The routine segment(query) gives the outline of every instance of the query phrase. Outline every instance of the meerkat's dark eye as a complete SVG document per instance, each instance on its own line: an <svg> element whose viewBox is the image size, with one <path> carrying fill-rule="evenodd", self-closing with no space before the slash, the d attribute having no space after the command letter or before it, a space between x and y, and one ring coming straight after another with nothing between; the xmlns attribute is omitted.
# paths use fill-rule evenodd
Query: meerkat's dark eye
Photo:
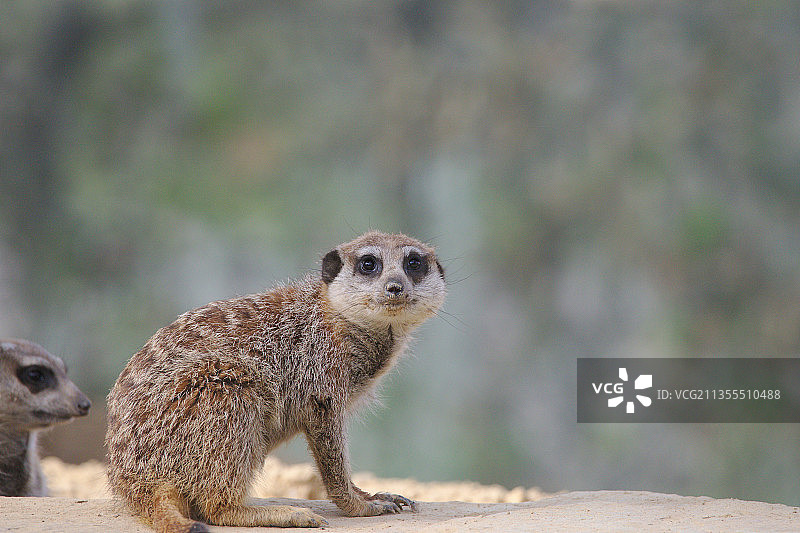
<svg viewBox="0 0 800 533"><path fill-rule="evenodd" d="M414 283L420 282L426 275L428 271L428 265L427 258L416 252L411 252L405 257L403 265L404 270Z"/></svg>
<svg viewBox="0 0 800 533"><path fill-rule="evenodd" d="M414 255L410 255L406 263L406 270L413 272L419 271L422 267L422 262L420 257L415 254Z"/></svg>
<svg viewBox="0 0 800 533"><path fill-rule="evenodd" d="M23 380L27 383L40 383L46 380L45 375L42 370L36 367L27 367L22 376Z"/></svg>
<svg viewBox="0 0 800 533"><path fill-rule="evenodd" d="M17 376L21 383L27 387L31 392L35 393L47 388L54 384L55 377L51 369L37 365L29 365L31 366L20 367L17 372Z"/></svg>
<svg viewBox="0 0 800 533"><path fill-rule="evenodd" d="M365 275L369 275L374 274L379 271L380 267L379 261L374 256L370 255L366 255L359 260L358 267L359 272Z"/></svg>

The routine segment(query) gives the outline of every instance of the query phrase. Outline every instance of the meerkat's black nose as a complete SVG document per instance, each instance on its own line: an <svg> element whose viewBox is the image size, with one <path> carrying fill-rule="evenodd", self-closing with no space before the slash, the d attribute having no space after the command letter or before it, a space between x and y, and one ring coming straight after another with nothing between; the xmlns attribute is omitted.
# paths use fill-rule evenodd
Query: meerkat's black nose
<svg viewBox="0 0 800 533"><path fill-rule="evenodd" d="M91 401L87 398L83 397L78 400L76 406L81 415L86 415L91 407Z"/></svg>
<svg viewBox="0 0 800 533"><path fill-rule="evenodd" d="M393 297L397 297L401 295L404 289L402 283L394 280L391 280L386 283L385 288L386 295L391 298Z"/></svg>

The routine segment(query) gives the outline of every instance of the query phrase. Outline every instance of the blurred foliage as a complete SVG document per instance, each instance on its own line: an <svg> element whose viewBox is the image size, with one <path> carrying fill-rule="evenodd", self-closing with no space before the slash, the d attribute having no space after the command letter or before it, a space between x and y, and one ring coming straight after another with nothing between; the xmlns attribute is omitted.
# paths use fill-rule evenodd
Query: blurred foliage
<svg viewBox="0 0 800 533"><path fill-rule="evenodd" d="M574 391L576 357L797 356L800 349L800 84L800 7L793 2L657 3L384 0L377 2L134 1L78 2L30 0L0 3L0 335L33 338L69 361L76 382L101 398L129 357L158 328L189 307L263 288L315 268L322 252L370 227L403 231L437 244L450 280L450 297L441 317L423 329L413 357L386 383L386 408L352 430L353 464L386 475L538 485L548 489L631 488L799 503L795 481L800 475L796 426L730 425L576 426ZM306 458L297 444L280 453ZM80 444L102 454L100 441Z"/></svg>

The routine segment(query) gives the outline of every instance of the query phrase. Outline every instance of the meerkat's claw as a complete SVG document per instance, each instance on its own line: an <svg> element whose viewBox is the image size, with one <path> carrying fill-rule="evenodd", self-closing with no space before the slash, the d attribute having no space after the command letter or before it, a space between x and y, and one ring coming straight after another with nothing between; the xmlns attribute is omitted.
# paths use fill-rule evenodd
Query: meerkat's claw
<svg viewBox="0 0 800 533"><path fill-rule="evenodd" d="M372 500L367 502L367 508L363 511L353 516L378 516L384 514L396 514L400 512L400 508L396 503L383 500Z"/></svg>
<svg viewBox="0 0 800 533"><path fill-rule="evenodd" d="M400 508L404 506L408 507L413 512L419 511L415 502L401 495L382 492L373 495L372 499L377 500L391 502Z"/></svg>
<svg viewBox="0 0 800 533"><path fill-rule="evenodd" d="M381 500L377 500L375 501L369 502L370 508L376 515L385 514L396 514L401 512L401 509L398 505L391 501Z"/></svg>

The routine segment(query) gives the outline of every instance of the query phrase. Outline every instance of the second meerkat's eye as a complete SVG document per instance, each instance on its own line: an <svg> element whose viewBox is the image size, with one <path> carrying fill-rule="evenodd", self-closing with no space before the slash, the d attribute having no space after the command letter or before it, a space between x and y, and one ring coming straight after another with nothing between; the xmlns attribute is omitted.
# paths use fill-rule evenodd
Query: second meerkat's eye
<svg viewBox="0 0 800 533"><path fill-rule="evenodd" d="M371 255L365 255L359 260L358 264L358 268L359 272L365 275L371 275L376 273L380 271L380 264L377 258Z"/></svg>
<svg viewBox="0 0 800 533"><path fill-rule="evenodd" d="M17 376L21 383L27 387L34 394L50 387L55 386L55 377L51 369L37 365L30 365L18 369Z"/></svg>

